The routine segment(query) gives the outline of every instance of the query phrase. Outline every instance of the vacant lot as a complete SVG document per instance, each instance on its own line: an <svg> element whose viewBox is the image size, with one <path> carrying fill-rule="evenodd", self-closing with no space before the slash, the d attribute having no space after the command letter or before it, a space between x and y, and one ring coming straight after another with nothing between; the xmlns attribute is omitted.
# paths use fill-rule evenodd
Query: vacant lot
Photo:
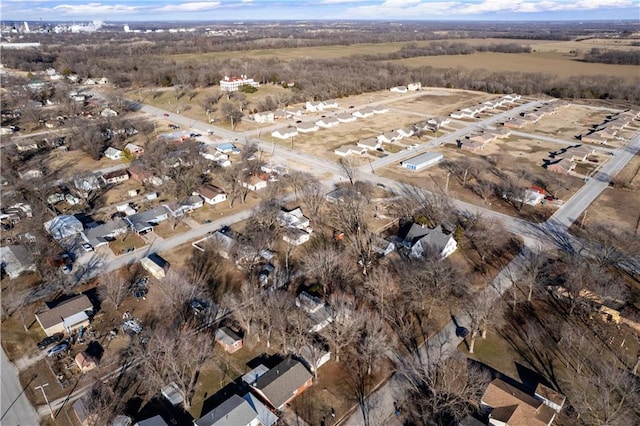
<svg viewBox="0 0 640 426"><path fill-rule="evenodd" d="M567 107L559 109L555 115L545 115L536 123L526 126L523 131L531 133L537 133L565 140L570 143L574 141L578 143L577 136L586 134L595 126L602 124L612 112L602 109L595 109L590 107L573 104Z"/></svg>
<svg viewBox="0 0 640 426"><path fill-rule="evenodd" d="M471 106L496 98L497 96L479 92L443 89L422 89L423 96L406 100L401 99L388 105L391 107L411 111L429 116L446 116L456 110Z"/></svg>

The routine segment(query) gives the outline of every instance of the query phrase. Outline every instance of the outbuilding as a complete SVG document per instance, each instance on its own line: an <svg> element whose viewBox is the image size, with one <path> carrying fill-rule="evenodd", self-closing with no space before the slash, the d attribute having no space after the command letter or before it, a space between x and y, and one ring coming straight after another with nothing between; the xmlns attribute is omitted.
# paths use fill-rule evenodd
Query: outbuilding
<svg viewBox="0 0 640 426"><path fill-rule="evenodd" d="M416 171L437 163L443 159L443 154L438 152L427 152L429 153L424 153L410 159L401 162L402 166L410 170Z"/></svg>

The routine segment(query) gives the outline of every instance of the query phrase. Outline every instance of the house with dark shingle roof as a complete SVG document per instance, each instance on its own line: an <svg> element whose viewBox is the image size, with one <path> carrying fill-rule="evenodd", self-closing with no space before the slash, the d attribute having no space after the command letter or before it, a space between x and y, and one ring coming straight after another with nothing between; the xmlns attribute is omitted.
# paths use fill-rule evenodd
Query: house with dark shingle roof
<svg viewBox="0 0 640 426"><path fill-rule="evenodd" d="M313 377L303 364L289 356L277 365L261 376L251 386L252 390L273 408L280 409L311 386Z"/></svg>
<svg viewBox="0 0 640 426"><path fill-rule="evenodd" d="M441 258L445 258L452 254L457 248L457 243L453 236L444 232L441 225L431 229L426 226L411 222L402 225L398 234L398 243L406 248L410 250L412 256L417 257L422 257L426 252L433 251L439 254Z"/></svg>
<svg viewBox="0 0 640 426"><path fill-rule="evenodd" d="M262 403L257 398L251 394L246 394L242 397L235 394L229 398L194 422L194 426L270 426L277 422L278 418Z"/></svg>

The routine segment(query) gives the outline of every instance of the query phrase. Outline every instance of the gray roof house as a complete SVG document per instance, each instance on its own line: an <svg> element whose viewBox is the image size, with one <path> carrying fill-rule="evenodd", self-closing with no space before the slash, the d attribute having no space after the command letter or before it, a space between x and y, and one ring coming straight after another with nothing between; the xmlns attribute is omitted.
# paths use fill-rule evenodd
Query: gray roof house
<svg viewBox="0 0 640 426"><path fill-rule="evenodd" d="M251 385L251 389L254 391L266 401L275 409L280 409L286 404L312 385L312 381L313 377L303 364L289 356L277 365L261 376Z"/></svg>
<svg viewBox="0 0 640 426"><path fill-rule="evenodd" d="M12 246L8 246L0 247L0 261L1 268L9 277L11 279L18 277L21 273L29 271L34 273L37 269L32 256L23 245L14 245Z"/></svg>
<svg viewBox="0 0 640 426"><path fill-rule="evenodd" d="M416 223L409 222L400 228L398 235L398 243L410 250L413 257L421 257L428 251L434 251L439 254L441 258L445 258L452 254L457 249L457 243L451 234L447 234L443 232L442 226L438 226L432 229Z"/></svg>
<svg viewBox="0 0 640 426"><path fill-rule="evenodd" d="M162 221L167 220L170 212L168 208L164 206L160 206L155 208L129 216L125 218L134 231L139 234L151 231L155 225Z"/></svg>
<svg viewBox="0 0 640 426"><path fill-rule="evenodd" d="M77 234L83 231L83 225L75 216L69 215L60 215L44 223L45 230L56 240L60 240Z"/></svg>
<svg viewBox="0 0 640 426"><path fill-rule="evenodd" d="M113 220L89 229L84 232L83 231L84 239L95 248L108 244L109 241L114 239L119 235L126 233L129 226L122 218L118 218Z"/></svg>
<svg viewBox="0 0 640 426"><path fill-rule="evenodd" d="M262 425L267 426L271 426L279 420L258 398L250 394L246 394L242 397L235 394L229 398L194 422L194 426L257 426Z"/></svg>

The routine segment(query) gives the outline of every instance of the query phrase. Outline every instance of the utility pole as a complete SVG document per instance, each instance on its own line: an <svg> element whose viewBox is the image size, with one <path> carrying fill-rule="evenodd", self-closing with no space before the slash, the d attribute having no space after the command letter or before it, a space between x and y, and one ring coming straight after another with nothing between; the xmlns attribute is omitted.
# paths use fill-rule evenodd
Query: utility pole
<svg viewBox="0 0 640 426"><path fill-rule="evenodd" d="M47 404L50 411L50 415L52 419L55 419L55 417L51 406L46 394L44 390L45 387L48 386L48 382L44 384L36 387L33 389L40 389Z"/></svg>

